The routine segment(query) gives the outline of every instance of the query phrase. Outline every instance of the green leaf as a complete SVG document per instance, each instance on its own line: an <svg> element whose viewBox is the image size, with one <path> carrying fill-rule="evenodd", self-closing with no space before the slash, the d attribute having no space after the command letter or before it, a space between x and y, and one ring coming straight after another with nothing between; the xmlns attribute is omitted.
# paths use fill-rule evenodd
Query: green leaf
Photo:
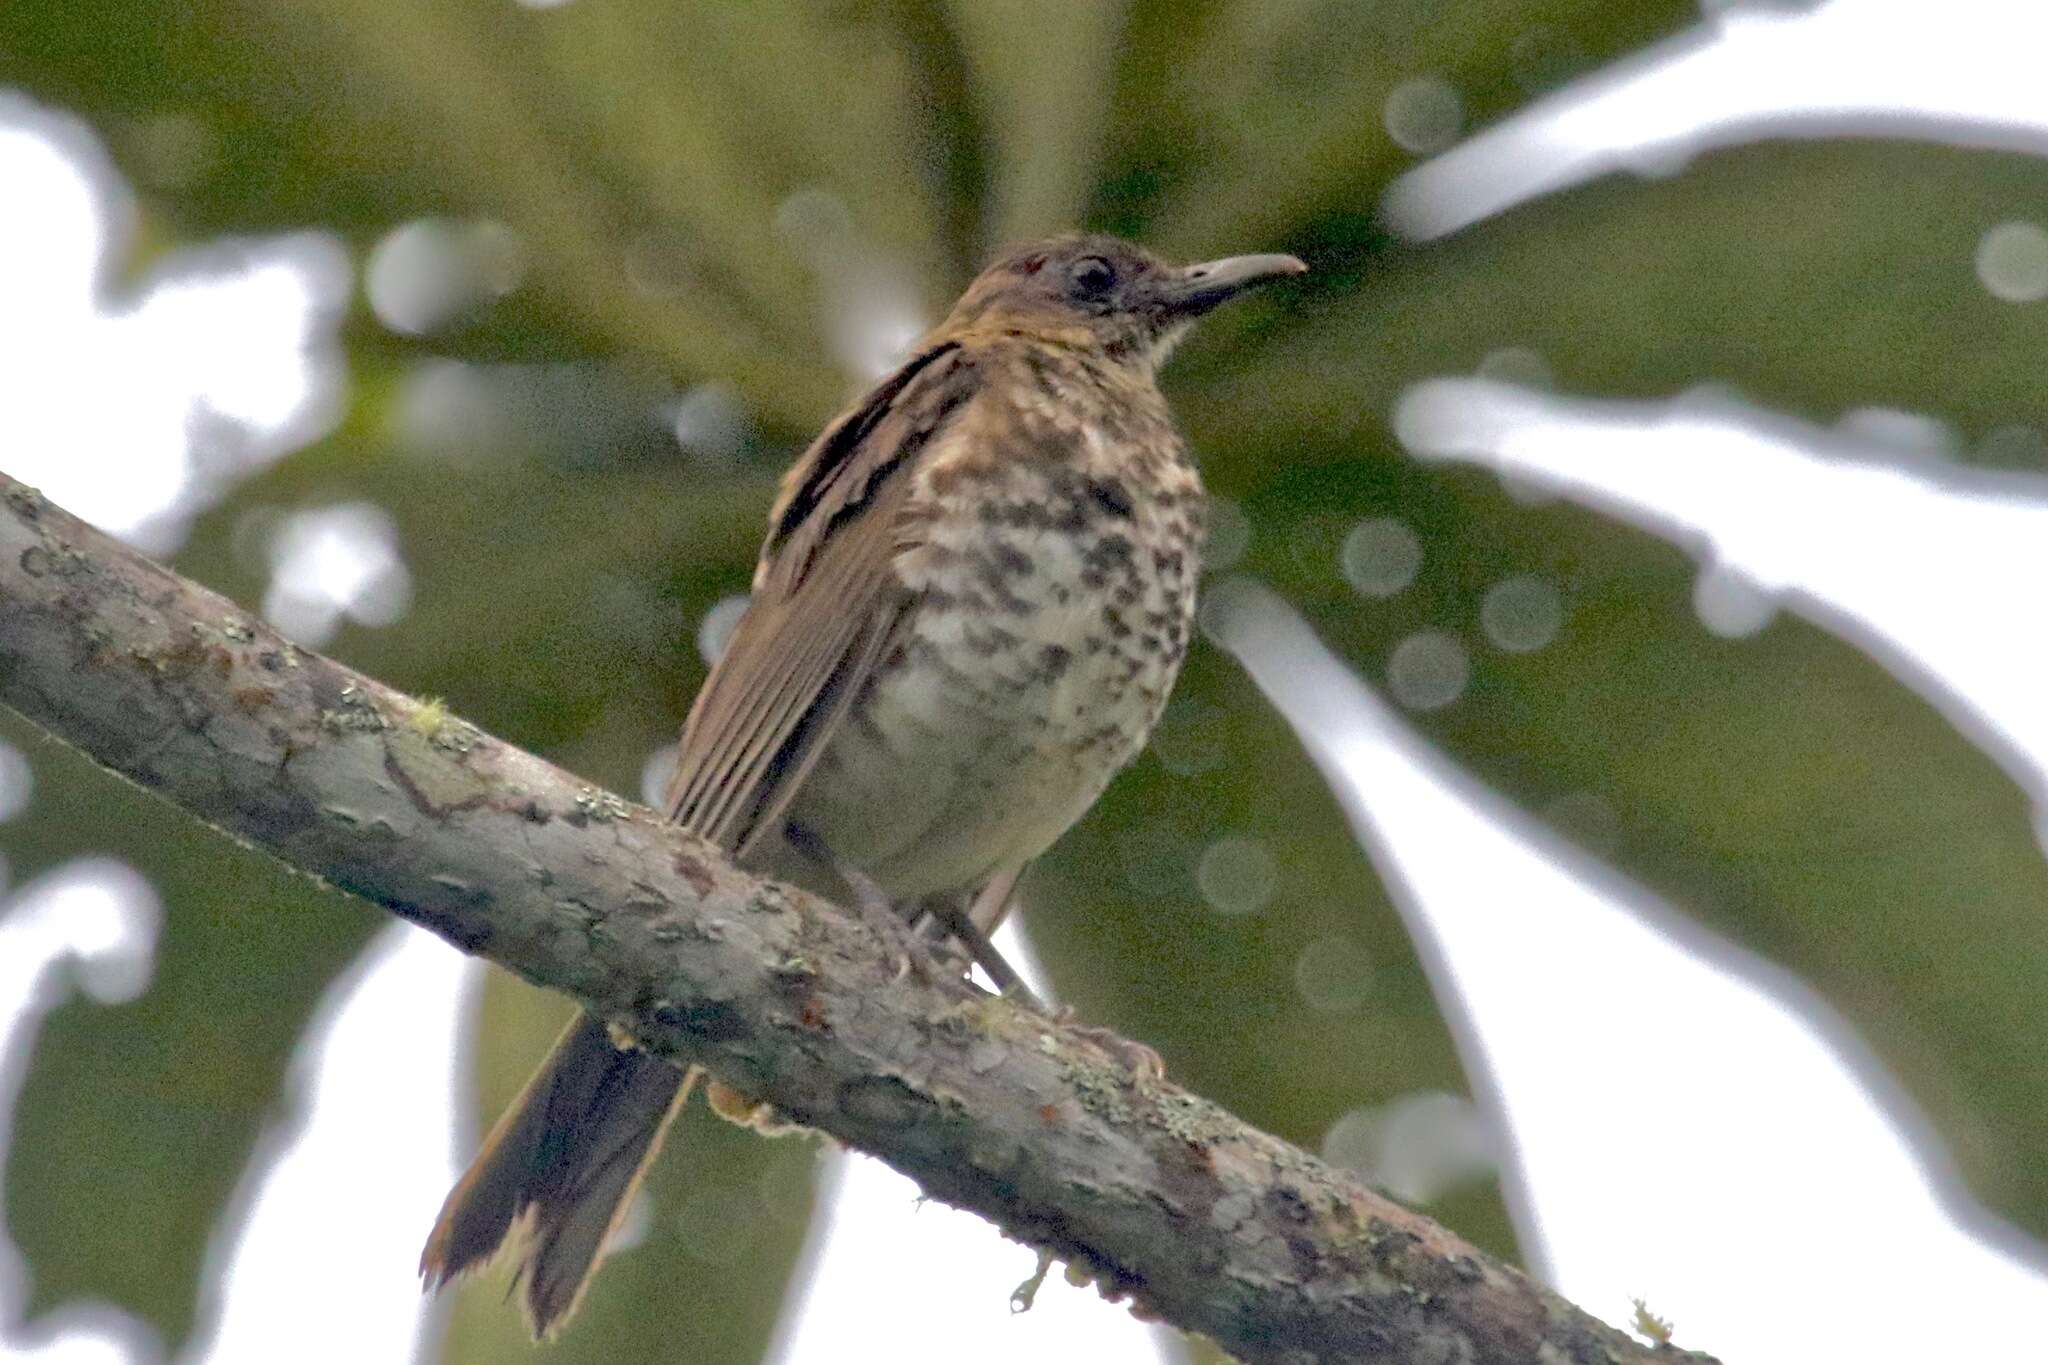
<svg viewBox="0 0 2048 1365"><path fill-rule="evenodd" d="M1067 229L1079 221L1095 180L1119 45L1121 7L1078 0L951 0L949 9L960 32L977 87L988 108L994 165L990 176L995 194L982 248ZM1059 60L1045 61L1050 46Z"/></svg>
<svg viewBox="0 0 2048 1365"><path fill-rule="evenodd" d="M2048 1041L2033 1006L2048 975L2047 877L2027 795L1927 702L1849 643L1794 617L1740 642L1709 636L1690 606L1696 566L1676 549L1575 507L1521 507L1488 474L1417 467L1399 454L1386 420L1406 383L1475 364L1497 346L1533 347L1566 387L1608 395L1664 394L1702 380L1729 381L1770 403L1824 418L1859 405L1906 406L1955 422L1968 438L2014 423L2048 423L2034 371L2048 314L1994 300L1976 283L1971 262L1982 227L2020 215L2048 185L2041 162L2005 154L1853 143L1759 147L1718 154L1672 182L1607 181L1521 210L1425 249L1396 248L1365 221L1331 216L1319 228L1341 280L1286 342L1202 375L1182 407L1200 443L1229 450L1224 478L1265 487L1245 503L1253 528L1248 564L1304 605L1326 640L1378 682L1394 645L1418 629L1449 630L1469 648L1476 670L1461 700L1416 722L1460 761L1539 816L1562 802L1605 810L1602 854L1697 919L1799 972L1857 1027L1933 1120L1977 1200L2036 1235L2048 1234L2048 1161L2025 1136L2048 1118L2048 1091L2033 1060ZM1383 603L1359 598L1338 570L1343 536L1369 517L1396 517L1420 535L1425 569L1414 587ZM1477 623L1485 590L1525 572L1560 589L1569 621L1557 644L1521 657L1490 648Z"/></svg>
<svg viewBox="0 0 2048 1365"><path fill-rule="evenodd" d="M390 510L416 588L411 610L396 628L345 628L330 651L397 687L442 698L468 719L629 795L638 794L641 763L654 748L672 741L704 668L694 642L697 622L720 597L746 590L774 485L760 465L706 466L676 454L620 461L594 434L553 457L493 453L480 465L390 446L388 434L352 428L245 483L233 503L201 521L192 543L177 559L179 570L250 602L260 599L265 568L236 552L238 523L254 510L271 515L365 497Z"/></svg>
<svg viewBox="0 0 2048 1365"><path fill-rule="evenodd" d="M0 738L30 754L37 786L27 813L7 825L1 845L20 882L74 857L97 853L121 859L150 879L165 911L149 988L133 1002L106 1005L75 997L45 1017L15 1109L4 1190L8 1232L31 1266L28 1317L80 1296L110 1302L149 1322L174 1351L192 1330L203 1255L266 1123L277 1118L285 1066L323 992L386 920L380 913L251 853L6 714L0 714Z"/></svg>
<svg viewBox="0 0 2048 1365"><path fill-rule="evenodd" d="M1667 35L1697 17L1695 6L1663 0L1627 5L1596 5L1577 0L1469 0L1449 6L1432 0L1284 0L1280 3L1167 3L1136 4L1111 125L1117 132L1094 215L1108 226L1144 235L1157 244L1199 257L1293 241L1306 221L1371 205L1386 182L1417 159L1387 131L1387 104L1399 85L1418 78L1440 81L1455 95L1466 130L1486 123L1580 71Z"/></svg>
<svg viewBox="0 0 2048 1365"><path fill-rule="evenodd" d="M1033 870L1025 885L1029 929L1065 1004L1159 1050L1174 1078L1265 1129L1314 1151L1345 1112L1429 1090L1463 1093L1469 1088L1440 1006L1401 921L1327 788L1298 742L1235 663L1204 643L1195 648L1149 751ZM1491 1179L1448 1192L1432 1212L1484 1247L1511 1257L1515 1240Z"/></svg>
<svg viewBox="0 0 2048 1365"><path fill-rule="evenodd" d="M1297 424L1334 417L1378 435L1399 387L1430 374L1468 372L1499 346L1536 350L1562 389L1607 397L1665 397L1706 381L1735 388L1760 405L1828 423L1852 408L1875 406L1920 411L1958 426L1964 457L2011 461L2013 446L1982 448L1985 435L2016 422L2048 428L2048 391L2036 381L2036 360L2048 347L2048 309L1998 300L1978 282L1974 262L1982 233L1999 223L2036 216L2048 189L2048 162L2021 154L1889 142L1835 141L1820 144L1776 142L1712 153L1671 179L1608 178L1523 207L1430 245L1399 246L1364 215L1328 214L1304 234L1314 303L1290 318L1299 336L1274 351L1230 357L1239 370L1210 409L1218 419L1252 395L1256 421ZM2015 457L2036 470L2044 465L2038 446Z"/></svg>

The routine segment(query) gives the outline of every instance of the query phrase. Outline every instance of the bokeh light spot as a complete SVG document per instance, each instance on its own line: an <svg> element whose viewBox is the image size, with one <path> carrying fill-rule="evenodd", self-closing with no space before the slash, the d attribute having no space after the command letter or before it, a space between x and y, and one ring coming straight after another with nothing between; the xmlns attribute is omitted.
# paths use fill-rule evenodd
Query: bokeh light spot
<svg viewBox="0 0 2048 1365"><path fill-rule="evenodd" d="M1467 1099L1441 1092L1425 1092L1396 1100L1386 1108L1382 1133L1380 1180L1384 1187L1399 1199L1428 1204L1450 1190L1491 1173L1497 1166L1491 1136L1475 1106Z"/></svg>
<svg viewBox="0 0 2048 1365"><path fill-rule="evenodd" d="M2008 221L1988 229L1979 240L1975 261L1977 275L1984 288L1996 298L2009 302L2033 302L2048 298L2048 229L2028 221Z"/></svg>
<svg viewBox="0 0 2048 1365"><path fill-rule="evenodd" d="M1493 1142L1482 1117L1469 1100L1442 1092L1426 1091L1401 1097L1382 1107L1360 1106L1344 1112L1328 1129L1319 1147L1325 1160L1355 1172L1375 1186L1410 1204L1427 1204L1453 1189L1491 1173L1497 1165Z"/></svg>
<svg viewBox="0 0 2048 1365"><path fill-rule="evenodd" d="M1353 938L1343 935L1328 935L1313 940L1302 949L1295 962L1294 981L1298 994L1310 1008L1321 1012L1344 1013L1357 1010L1371 994L1373 962L1363 945Z"/></svg>
<svg viewBox="0 0 2048 1365"><path fill-rule="evenodd" d="M1554 640L1564 621L1564 604L1556 588L1540 577L1525 574L1513 576L1491 586L1482 600L1480 615L1483 632L1498 648L1513 653L1532 653Z"/></svg>
<svg viewBox="0 0 2048 1365"><path fill-rule="evenodd" d="M401 333L421 335L449 325L485 301L512 291L523 275L525 266L523 245L509 227L492 221L467 222L442 218L424 218L405 223L389 232L372 249L365 267L364 287L371 309L386 326Z"/></svg>
<svg viewBox="0 0 2048 1365"><path fill-rule="evenodd" d="M679 743L672 742L660 746L651 751L643 763L640 780L640 796L642 803L652 808L660 809L664 802L669 784L674 773L680 747Z"/></svg>
<svg viewBox="0 0 2048 1365"><path fill-rule="evenodd" d="M392 430L404 449L431 454L477 469L508 458L521 449L522 438L482 367L458 360L434 359L410 367L401 377L390 415Z"/></svg>
<svg viewBox="0 0 2048 1365"><path fill-rule="evenodd" d="M1468 652L1460 641L1446 632L1432 630L1413 633L1396 645L1388 660L1387 689L1398 703L1411 710L1425 712L1439 709L1457 700L1470 680L1471 667Z"/></svg>
<svg viewBox="0 0 2048 1365"><path fill-rule="evenodd" d="M1248 547L1251 531L1249 520L1236 500L1227 497L1212 496L1208 508L1208 531L1203 560L1204 573L1217 573L1229 570L1241 560Z"/></svg>
<svg viewBox="0 0 2048 1365"><path fill-rule="evenodd" d="M98 1004L119 1004L140 998L153 974L156 943L162 920L162 903L152 883L136 869L111 857L93 856L67 861L23 886L10 907L7 921L17 932L54 934L62 941L79 988Z"/></svg>
<svg viewBox="0 0 2048 1365"><path fill-rule="evenodd" d="M1398 82L1388 94L1383 111L1383 121L1389 136L1401 149L1418 154L1432 154L1446 149L1456 141L1462 125L1464 114L1462 99L1451 84L1438 76L1417 76Z"/></svg>
<svg viewBox="0 0 2048 1365"><path fill-rule="evenodd" d="M27 756L19 747L0 739L0 823L14 819L26 810L33 792L34 780L33 768Z"/></svg>
<svg viewBox="0 0 2048 1365"><path fill-rule="evenodd" d="M1554 387L1554 376L1550 365L1538 351L1525 346L1509 346L1495 349L1482 358L1475 372L1478 377L1496 382L1513 384L1526 388L1547 390Z"/></svg>
<svg viewBox="0 0 2048 1365"><path fill-rule="evenodd" d="M1255 913L1270 901L1277 885L1277 868L1273 855L1261 840L1235 833L1215 840L1204 851L1197 866L1196 881L1204 900L1217 912L1234 916Z"/></svg>
<svg viewBox="0 0 2048 1365"><path fill-rule="evenodd" d="M679 446L686 452L721 462L729 462L739 457L748 433L747 412L736 389L723 381L706 381L685 391L675 403L671 425Z"/></svg>
<svg viewBox="0 0 2048 1365"><path fill-rule="evenodd" d="M353 502L293 513L280 520L268 547L272 576L260 607L264 618L294 640L317 648L332 638L344 618L373 628L394 625L411 606L412 578L399 552L396 523L384 509L368 502Z"/></svg>
<svg viewBox="0 0 2048 1365"><path fill-rule="evenodd" d="M1355 590L1366 597L1385 598L1399 593L1413 582L1423 562L1423 550L1419 536L1407 525L1395 518L1376 518L1362 522L1347 535L1340 548L1339 559L1345 577Z"/></svg>
<svg viewBox="0 0 2048 1365"><path fill-rule="evenodd" d="M1777 603L1773 595L1747 575L1724 563L1704 567L1694 582L1693 597L1694 609L1702 623L1711 633L1727 638L1744 638L1760 632L1777 615Z"/></svg>
<svg viewBox="0 0 2048 1365"><path fill-rule="evenodd" d="M698 650L707 665L715 664L724 651L735 628L750 602L750 593L738 593L723 598L708 610L699 625L696 638Z"/></svg>
<svg viewBox="0 0 2048 1365"><path fill-rule="evenodd" d="M793 192L777 207L774 227L811 268L822 295L826 340L842 367L863 381L875 380L902 362L929 324L915 280L905 266L863 237L845 200L830 190L810 186Z"/></svg>

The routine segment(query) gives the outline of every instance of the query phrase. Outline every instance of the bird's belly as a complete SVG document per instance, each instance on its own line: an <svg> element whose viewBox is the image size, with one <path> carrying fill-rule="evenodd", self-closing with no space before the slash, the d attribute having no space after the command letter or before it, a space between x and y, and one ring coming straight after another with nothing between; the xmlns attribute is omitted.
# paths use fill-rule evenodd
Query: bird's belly
<svg viewBox="0 0 2048 1365"><path fill-rule="evenodd" d="M1163 572L1126 525L1078 539L1071 531L1011 529L988 553L939 553L926 571L907 637L863 693L794 801L789 815L898 899L966 889L1039 855L1088 809L1117 771L1136 755L1156 721L1184 654L1193 608L1192 575Z"/></svg>

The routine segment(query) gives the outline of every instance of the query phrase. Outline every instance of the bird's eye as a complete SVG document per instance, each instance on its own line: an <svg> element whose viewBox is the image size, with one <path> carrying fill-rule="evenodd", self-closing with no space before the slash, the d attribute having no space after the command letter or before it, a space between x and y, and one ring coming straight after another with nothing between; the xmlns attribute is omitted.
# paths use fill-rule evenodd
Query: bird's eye
<svg viewBox="0 0 2048 1365"><path fill-rule="evenodd" d="M1071 271L1070 278L1077 293L1084 297L1095 298L1106 294L1116 282L1116 274L1112 265L1104 258L1097 256L1086 256L1076 262Z"/></svg>

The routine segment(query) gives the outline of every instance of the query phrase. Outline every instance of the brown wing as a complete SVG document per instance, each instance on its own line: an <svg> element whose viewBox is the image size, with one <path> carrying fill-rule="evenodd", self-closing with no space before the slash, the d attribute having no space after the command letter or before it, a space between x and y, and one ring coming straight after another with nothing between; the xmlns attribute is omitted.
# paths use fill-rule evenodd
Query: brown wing
<svg viewBox="0 0 2048 1365"><path fill-rule="evenodd" d="M828 427L786 476L755 578L753 599L694 703L683 730L678 767L666 801L669 817L742 857L774 824L869 676L894 644L914 602L895 571L896 556L917 542L918 528L907 512L910 465L980 386L973 362L956 344L946 343L919 354Z"/></svg>

